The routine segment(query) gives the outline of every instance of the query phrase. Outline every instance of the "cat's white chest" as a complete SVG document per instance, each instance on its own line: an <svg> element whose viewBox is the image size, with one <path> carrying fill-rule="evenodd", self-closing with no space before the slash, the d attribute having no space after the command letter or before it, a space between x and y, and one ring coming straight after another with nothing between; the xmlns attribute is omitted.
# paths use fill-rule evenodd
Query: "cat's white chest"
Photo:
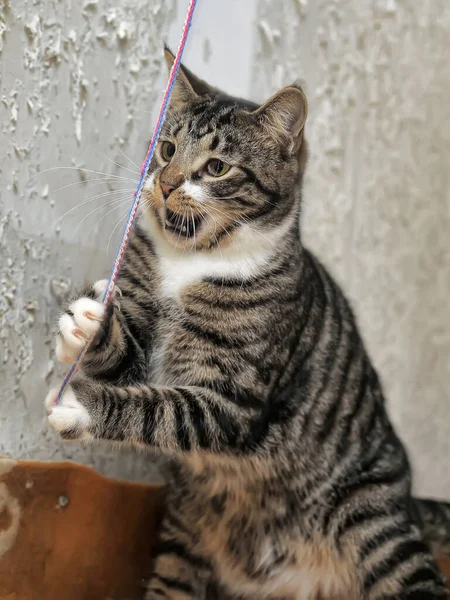
<svg viewBox="0 0 450 600"><path fill-rule="evenodd" d="M160 257L159 263L161 287L161 294L163 298L180 298L181 292L191 284L199 283L207 279L214 279L219 280L224 278L245 280L255 276L267 260L267 256L248 257L242 258L235 255L229 256L225 253L221 255L197 253L191 254Z"/></svg>
<svg viewBox="0 0 450 600"><path fill-rule="evenodd" d="M190 285L201 281L211 273L214 272L214 266L206 259L191 256L187 257L174 257L168 258L162 257L160 260L161 294L163 298L168 298L179 299L183 289Z"/></svg>

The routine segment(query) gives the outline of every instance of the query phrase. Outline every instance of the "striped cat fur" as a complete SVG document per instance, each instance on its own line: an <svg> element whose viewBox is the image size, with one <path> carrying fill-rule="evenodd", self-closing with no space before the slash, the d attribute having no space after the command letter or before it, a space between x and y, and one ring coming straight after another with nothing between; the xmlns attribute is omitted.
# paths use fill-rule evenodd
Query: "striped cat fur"
<svg viewBox="0 0 450 600"><path fill-rule="evenodd" d="M47 398L50 424L66 439L107 440L158 450L171 458L167 509L161 530L154 570L145 595L146 600L197 600L214 597L301 600L438 600L446 598L445 583L430 548L450 548L450 506L411 497L411 476L406 453L387 417L381 384L368 356L348 301L326 269L302 244L299 223L303 177L307 155L304 128L307 112L306 98L298 84L283 89L261 106L223 94L182 66L157 151L147 177L140 221L128 247L112 305L105 311L101 303L106 281L89 286L69 302L57 328L56 350L59 360L72 362L87 337L96 335L83 364L83 375L68 388L60 405L53 405L54 391ZM174 57L166 50L169 66Z"/></svg>

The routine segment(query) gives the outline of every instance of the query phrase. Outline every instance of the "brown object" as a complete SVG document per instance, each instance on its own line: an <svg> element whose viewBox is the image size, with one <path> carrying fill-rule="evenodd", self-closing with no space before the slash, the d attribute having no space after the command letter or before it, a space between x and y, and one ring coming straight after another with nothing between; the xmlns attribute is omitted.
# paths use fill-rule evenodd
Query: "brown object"
<svg viewBox="0 0 450 600"><path fill-rule="evenodd" d="M450 557L437 557L437 559L439 566L441 570L444 574L448 581L450 581Z"/></svg>
<svg viewBox="0 0 450 600"><path fill-rule="evenodd" d="M143 485L108 479L83 466L67 463L18 462L0 458L0 600L142 600L144 593L143 581L149 576L151 568L151 555L162 510L163 487Z"/></svg>
<svg viewBox="0 0 450 600"><path fill-rule="evenodd" d="M0 458L0 600L142 600L144 595L143 580L148 579L151 569L151 557L157 530L162 514L164 486L135 484L106 478L83 466L70 463L23 462ZM450 580L450 557L440 557L440 567Z"/></svg>

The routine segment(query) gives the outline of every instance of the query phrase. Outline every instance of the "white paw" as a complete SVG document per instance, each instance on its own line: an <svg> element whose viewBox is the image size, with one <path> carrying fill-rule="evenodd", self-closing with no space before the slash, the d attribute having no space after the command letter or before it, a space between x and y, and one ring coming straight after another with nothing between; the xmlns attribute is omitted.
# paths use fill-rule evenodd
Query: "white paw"
<svg viewBox="0 0 450 600"><path fill-rule="evenodd" d="M77 399L72 387L68 385L62 398L58 404L54 403L58 393L58 389L52 389L46 397L45 404L48 415L48 421L53 428L60 433L70 433L70 437L80 439L93 439L89 432L89 428L91 424L91 418L87 410Z"/></svg>
<svg viewBox="0 0 450 600"><path fill-rule="evenodd" d="M101 326L105 311L105 308L102 302L104 293L108 284L108 280L100 280L93 286L97 297L94 299L83 297L76 300L70 304L69 309L73 316L67 312L60 317L58 325L60 334L56 339L56 356L58 360L69 363L73 363L86 342L97 333Z"/></svg>

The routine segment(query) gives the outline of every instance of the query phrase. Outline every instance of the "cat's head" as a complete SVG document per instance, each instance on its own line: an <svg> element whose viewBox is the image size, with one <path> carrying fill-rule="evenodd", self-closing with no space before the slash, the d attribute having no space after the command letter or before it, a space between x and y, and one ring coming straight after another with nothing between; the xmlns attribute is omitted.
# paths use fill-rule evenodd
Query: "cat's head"
<svg viewBox="0 0 450 600"><path fill-rule="evenodd" d="M147 221L154 236L183 252L189 250L222 249L235 243L241 244L258 236L270 237L271 232L282 227L288 219L297 218L298 189L306 158L306 144L303 138L303 131L307 113L307 102L302 90L296 85L284 88L260 106L251 102L228 96L201 80L181 65L174 87L167 115L144 188L143 203ZM175 58L167 48L165 54L169 69Z"/></svg>

